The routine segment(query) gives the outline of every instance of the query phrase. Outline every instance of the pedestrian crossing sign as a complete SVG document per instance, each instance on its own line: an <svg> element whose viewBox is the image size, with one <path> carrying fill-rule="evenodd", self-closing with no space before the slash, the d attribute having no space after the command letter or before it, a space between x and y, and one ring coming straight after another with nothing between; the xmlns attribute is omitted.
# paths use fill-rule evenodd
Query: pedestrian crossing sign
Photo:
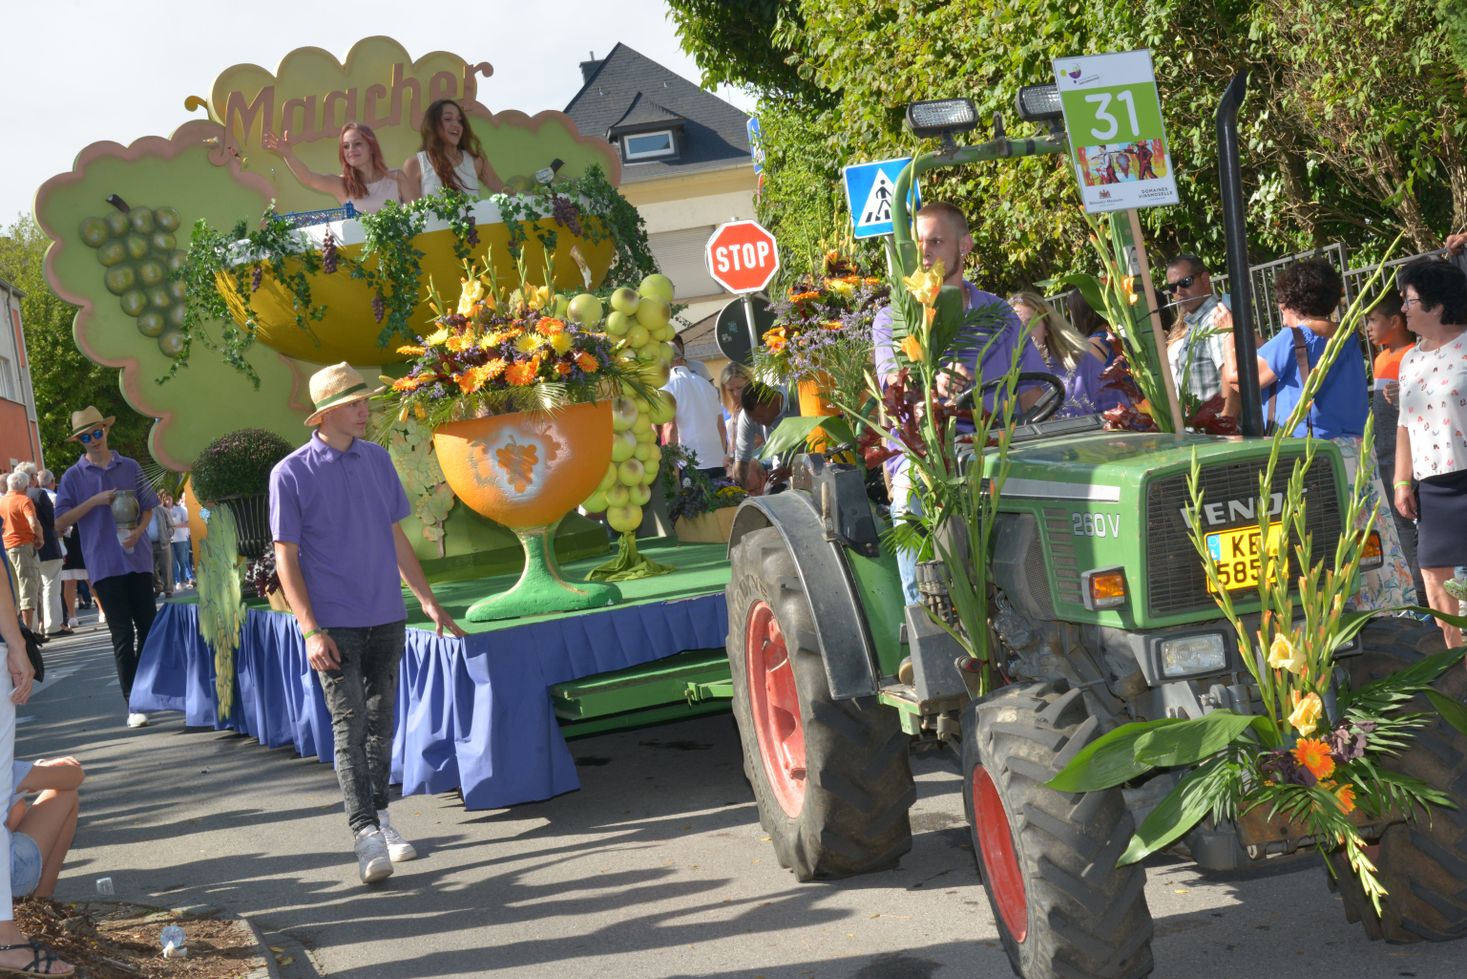
<svg viewBox="0 0 1467 979"><path fill-rule="evenodd" d="M892 200L899 175L911 161L911 156L868 163L855 164L843 168L844 185L854 229L854 237L860 239L891 234L893 230L892 215ZM913 213L920 205L919 188L914 180L909 197L909 213Z"/></svg>

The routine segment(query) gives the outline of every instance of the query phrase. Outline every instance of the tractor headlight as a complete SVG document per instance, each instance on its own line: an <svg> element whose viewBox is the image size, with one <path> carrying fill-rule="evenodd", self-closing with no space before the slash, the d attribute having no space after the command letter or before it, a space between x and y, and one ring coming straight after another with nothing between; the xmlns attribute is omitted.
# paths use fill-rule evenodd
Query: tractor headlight
<svg viewBox="0 0 1467 979"><path fill-rule="evenodd" d="M1016 108L1021 119L1030 122L1052 122L1063 118L1061 103L1057 83L1046 83L1021 87L1016 98Z"/></svg>
<svg viewBox="0 0 1467 979"><path fill-rule="evenodd" d="M1227 648L1222 635L1215 633L1205 633L1163 640L1157 646L1164 677L1174 677L1223 672L1227 665Z"/></svg>
<svg viewBox="0 0 1467 979"><path fill-rule="evenodd" d="M905 120L908 129L919 138L948 137L977 128L978 118L976 108L970 99L947 99L918 101L908 104Z"/></svg>

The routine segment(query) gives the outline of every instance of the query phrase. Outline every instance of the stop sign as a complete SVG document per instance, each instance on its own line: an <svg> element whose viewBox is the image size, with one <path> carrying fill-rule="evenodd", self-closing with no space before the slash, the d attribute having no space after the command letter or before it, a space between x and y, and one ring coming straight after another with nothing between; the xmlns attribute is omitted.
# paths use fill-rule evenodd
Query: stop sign
<svg viewBox="0 0 1467 979"><path fill-rule="evenodd" d="M765 288L779 270L779 259L774 236L754 220L737 220L719 226L708 240L705 256L710 276L731 293L753 293Z"/></svg>

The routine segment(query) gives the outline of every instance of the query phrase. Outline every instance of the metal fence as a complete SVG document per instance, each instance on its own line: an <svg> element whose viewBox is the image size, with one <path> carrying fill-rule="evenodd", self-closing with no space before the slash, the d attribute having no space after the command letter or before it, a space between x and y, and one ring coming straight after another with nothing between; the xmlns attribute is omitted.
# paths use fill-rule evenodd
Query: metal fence
<svg viewBox="0 0 1467 979"><path fill-rule="evenodd" d="M1316 250L1299 253L1250 267L1249 273L1252 290L1256 328L1267 339L1282 327L1275 296L1274 282L1279 269L1303 259L1317 257L1326 259L1341 273L1344 284L1344 293L1340 309L1342 314L1357 298L1382 264L1389 271L1422 257L1445 256L1444 249L1398 258L1385 263L1376 263L1353 268L1349 267L1349 250L1343 243L1335 243ZM1219 293L1227 293L1228 276L1224 274L1211 277Z"/></svg>

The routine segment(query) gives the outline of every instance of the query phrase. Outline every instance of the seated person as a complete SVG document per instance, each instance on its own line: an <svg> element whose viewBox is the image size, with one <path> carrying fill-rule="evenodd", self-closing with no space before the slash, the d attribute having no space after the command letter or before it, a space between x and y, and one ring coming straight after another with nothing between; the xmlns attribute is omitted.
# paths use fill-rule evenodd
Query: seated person
<svg viewBox="0 0 1467 979"><path fill-rule="evenodd" d="M776 460L772 473L756 456L759 450L780 421L789 416L787 395L777 388L750 381L744 387L741 393L741 411L737 417L734 441L732 480L752 495L763 495L776 489L778 483L788 475L787 461Z"/></svg>
<svg viewBox="0 0 1467 979"><path fill-rule="evenodd" d="M74 837L79 813L79 788L85 777L82 767L74 757L63 757L30 762L16 761L13 766L13 794L5 824L11 833L11 880L13 897L51 898L63 863ZM34 804L28 804L24 796L39 792Z"/></svg>
<svg viewBox="0 0 1467 979"><path fill-rule="evenodd" d="M403 202L409 199L406 193L407 187L402 172L387 168L374 131L364 124L349 122L342 128L338 143L338 156L342 169L339 175L323 174L308 169L296 156L291 145L291 135L288 130L278 137L272 132L264 132L263 145L280 156L294 176L304 185L332 196L342 205L349 203L359 213L372 213L381 209L388 201Z"/></svg>
<svg viewBox="0 0 1467 979"><path fill-rule="evenodd" d="M473 132L461 107L454 100L442 99L432 103L424 114L421 128L422 148L402 165L407 200L411 201L449 187L476 199L482 186L493 192L503 191L503 185L488 162L478 138Z"/></svg>

